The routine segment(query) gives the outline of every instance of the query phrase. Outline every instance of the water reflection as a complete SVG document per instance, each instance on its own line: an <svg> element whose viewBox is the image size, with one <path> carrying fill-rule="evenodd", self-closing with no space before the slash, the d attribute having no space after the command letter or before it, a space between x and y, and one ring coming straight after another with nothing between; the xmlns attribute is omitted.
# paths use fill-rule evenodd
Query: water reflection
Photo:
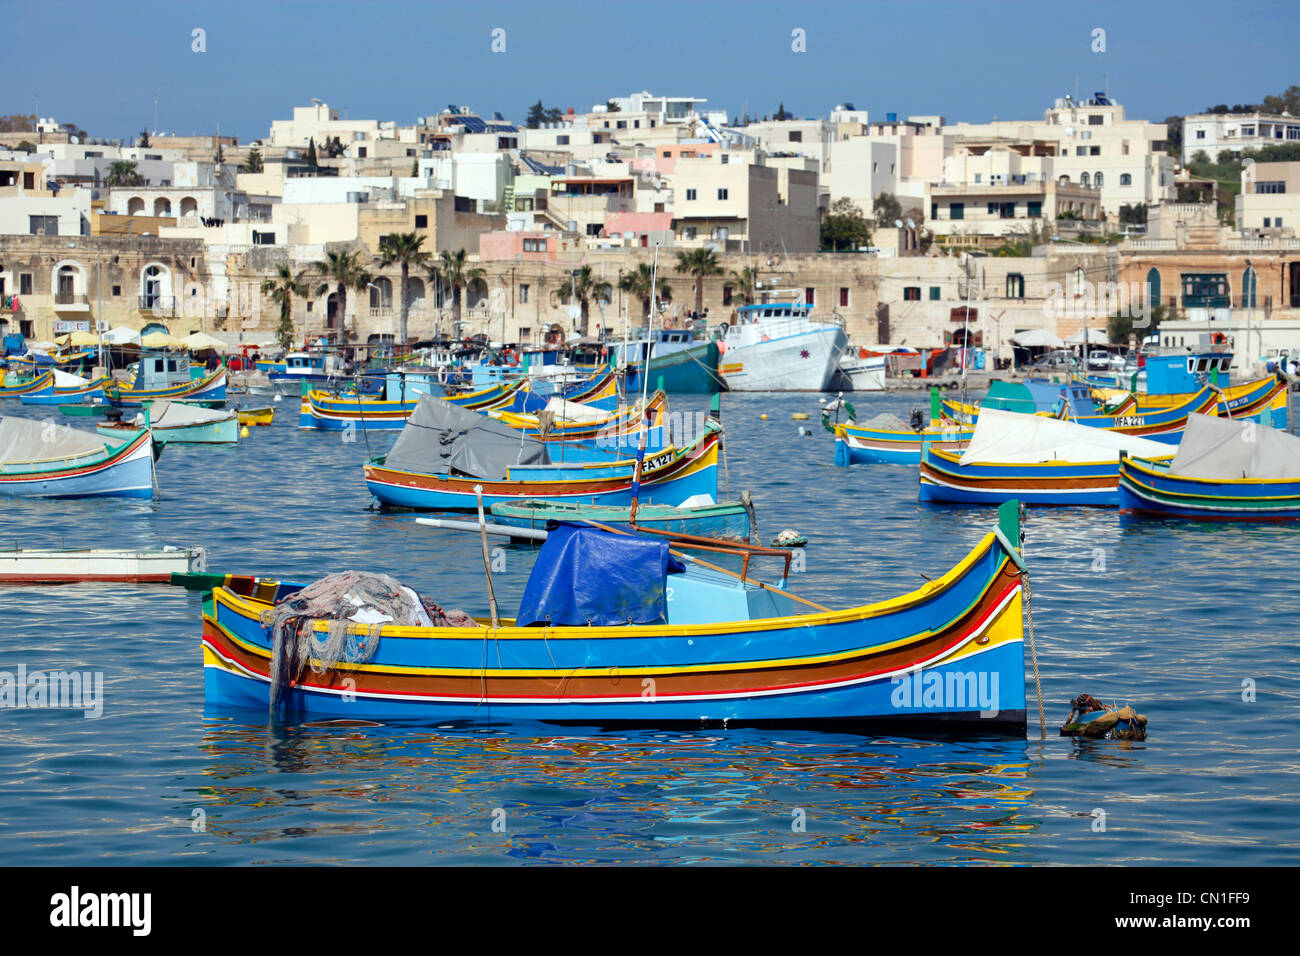
<svg viewBox="0 0 1300 956"><path fill-rule="evenodd" d="M201 747L206 763L205 780L184 810L204 809L209 835L228 845L365 837L370 859L377 853L388 862L624 862L635 860L681 863L792 862L1035 862L1024 837L1039 824L1025 812L1033 790L1024 742L955 743L819 734L784 735L779 741L745 731L724 734L641 732L520 736L518 728L273 727L213 719L206 721ZM247 855L246 861L281 860L282 845Z"/></svg>

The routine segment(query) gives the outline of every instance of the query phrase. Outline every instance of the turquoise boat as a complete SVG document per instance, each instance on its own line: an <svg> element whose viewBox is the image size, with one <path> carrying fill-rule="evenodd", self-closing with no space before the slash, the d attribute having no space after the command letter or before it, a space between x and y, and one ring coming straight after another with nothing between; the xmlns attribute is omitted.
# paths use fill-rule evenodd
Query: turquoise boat
<svg viewBox="0 0 1300 956"><path fill-rule="evenodd" d="M635 520L637 526L665 532L748 541L753 529L753 508L747 497L740 502L678 506L649 504L638 507ZM503 502L491 505L492 523L508 527L544 530L556 523L586 521L615 525L626 525L631 521L630 506L607 506L569 502L531 500L516 502Z"/></svg>
<svg viewBox="0 0 1300 956"><path fill-rule="evenodd" d="M103 438L120 441L131 434L146 429L152 431L156 444L233 444L238 443L240 427L237 410L215 410L179 402L150 402L149 417L139 416L133 421L105 422L98 425L96 431Z"/></svg>

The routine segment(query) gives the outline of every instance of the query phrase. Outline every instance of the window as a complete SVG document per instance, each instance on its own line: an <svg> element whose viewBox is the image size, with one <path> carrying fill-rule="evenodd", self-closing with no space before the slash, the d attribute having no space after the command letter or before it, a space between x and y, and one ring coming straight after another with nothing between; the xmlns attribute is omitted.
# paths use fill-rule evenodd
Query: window
<svg viewBox="0 0 1300 956"><path fill-rule="evenodd" d="M254 245L275 245L275 232L258 232L254 231L252 235Z"/></svg>
<svg viewBox="0 0 1300 956"><path fill-rule="evenodd" d="M1088 116L1088 124L1091 126L1096 126L1103 125L1104 121L1104 116L1100 114L1093 114Z"/></svg>
<svg viewBox="0 0 1300 956"><path fill-rule="evenodd" d="M939 286L931 286L929 289L929 299L932 301L940 301L941 289Z"/></svg>
<svg viewBox="0 0 1300 956"><path fill-rule="evenodd" d="M1099 171L1094 176L1094 184L1097 188L1101 188L1103 185L1103 173Z"/></svg>
<svg viewBox="0 0 1300 956"><path fill-rule="evenodd" d="M595 222L597 223L586 223L586 235L594 237L599 236L603 229L603 223Z"/></svg>
<svg viewBox="0 0 1300 956"><path fill-rule="evenodd" d="M531 239L525 238L523 241L523 252L546 252L548 240L544 238L535 238Z"/></svg>
<svg viewBox="0 0 1300 956"><path fill-rule="evenodd" d="M1042 205L1041 201L1031 201L1027 203L1027 218L1042 218Z"/></svg>
<svg viewBox="0 0 1300 956"><path fill-rule="evenodd" d="M692 201L696 200L697 193L696 189L692 188L688 188L686 191L686 201Z"/></svg>
<svg viewBox="0 0 1300 956"><path fill-rule="evenodd" d="M570 135L557 135L556 141L557 145L569 145L570 141Z"/></svg>
<svg viewBox="0 0 1300 956"><path fill-rule="evenodd" d="M111 295L114 297L121 297L121 285L113 285Z"/></svg>
<svg viewBox="0 0 1300 956"><path fill-rule="evenodd" d="M788 142L802 142L802 131L790 131L788 134Z"/></svg>
<svg viewBox="0 0 1300 956"><path fill-rule="evenodd" d="M727 306L731 304L733 289L731 285L724 285L723 289L722 302L723 306Z"/></svg>
<svg viewBox="0 0 1300 956"><path fill-rule="evenodd" d="M428 227L428 218L427 214L417 214L415 217L415 229L424 229Z"/></svg>
<svg viewBox="0 0 1300 956"><path fill-rule="evenodd" d="M1131 174L1125 173L1120 175L1120 186L1131 186L1132 182L1132 178Z"/></svg>
<svg viewBox="0 0 1300 956"><path fill-rule="evenodd" d="M1200 140L1205 138L1205 129L1197 129L1195 138Z"/></svg>
<svg viewBox="0 0 1300 956"><path fill-rule="evenodd" d="M640 128L640 120L634 120L633 123L634 128Z"/></svg>
<svg viewBox="0 0 1300 956"><path fill-rule="evenodd" d="M964 202L952 202L949 207L949 218L953 220L960 220L964 219ZM938 218L933 216L931 218Z"/></svg>
<svg viewBox="0 0 1300 956"><path fill-rule="evenodd" d="M1023 274L1017 273L1008 273L1006 279L1006 298L1015 299L1025 299L1025 286Z"/></svg>
<svg viewBox="0 0 1300 956"><path fill-rule="evenodd" d="M518 289L518 300L520 304L526 304L529 300L529 294L530 286L527 284L521 284ZM524 330L521 330L521 336L524 336Z"/></svg>
<svg viewBox="0 0 1300 956"><path fill-rule="evenodd" d="M19 276L19 291L20 295L32 295L33 281L33 276L29 273L21 273Z"/></svg>
<svg viewBox="0 0 1300 956"><path fill-rule="evenodd" d="M810 305L815 305L815 289L810 287L805 289L805 302Z"/></svg>
<svg viewBox="0 0 1300 956"><path fill-rule="evenodd" d="M938 220L938 208L939 208L937 203L932 202L931 209L930 220Z"/></svg>
<svg viewBox="0 0 1300 956"><path fill-rule="evenodd" d="M717 191L717 200L724 200L728 199L728 189L724 188L719 188Z"/></svg>
<svg viewBox="0 0 1300 956"><path fill-rule="evenodd" d="M518 332L519 340L521 343L529 340L531 336L531 328L527 327L521 327Z"/></svg>
<svg viewBox="0 0 1300 956"><path fill-rule="evenodd" d="M1255 194L1282 194L1286 192L1285 181L1263 181L1255 183Z"/></svg>
<svg viewBox="0 0 1300 956"><path fill-rule="evenodd" d="M1089 151L1089 155L1094 156L1099 156L1101 152L1100 146L1092 146Z"/></svg>
<svg viewBox="0 0 1300 956"><path fill-rule="evenodd" d="M662 153L662 158L671 158L671 150L665 149Z"/></svg>
<svg viewBox="0 0 1300 956"><path fill-rule="evenodd" d="M1255 308L1257 305L1257 277L1254 269L1249 267L1243 272L1242 283L1242 290L1241 303L1243 308Z"/></svg>
<svg viewBox="0 0 1300 956"><path fill-rule="evenodd" d="M982 184L982 173L974 173L974 184Z"/></svg>
<svg viewBox="0 0 1300 956"><path fill-rule="evenodd" d="M1255 128L1252 124L1252 126L1243 126L1241 129L1241 136L1255 136Z"/></svg>
<svg viewBox="0 0 1300 956"><path fill-rule="evenodd" d="M358 147L358 158L367 158L367 147Z"/></svg>
<svg viewBox="0 0 1300 956"><path fill-rule="evenodd" d="M49 216L31 215L29 219L30 235L39 236L58 236L58 216Z"/></svg>
<svg viewBox="0 0 1300 956"><path fill-rule="evenodd" d="M624 119L620 121L616 121L616 129L627 129L627 123Z"/></svg>
<svg viewBox="0 0 1300 956"><path fill-rule="evenodd" d="M904 288L904 301L920 301L920 287L910 286Z"/></svg>
<svg viewBox="0 0 1300 956"><path fill-rule="evenodd" d="M693 226L684 227L683 234L684 232L684 238L688 240L694 240L697 236L697 227Z"/></svg>
<svg viewBox="0 0 1300 956"><path fill-rule="evenodd" d="M306 310L309 314L313 311L313 301L308 300L306 304Z"/></svg>
<svg viewBox="0 0 1300 956"><path fill-rule="evenodd" d="M724 153L720 156L721 164L729 164L729 156Z"/></svg>
<svg viewBox="0 0 1300 956"><path fill-rule="evenodd" d="M1269 217L1263 217L1263 228L1270 228L1271 221Z"/></svg>
<svg viewBox="0 0 1300 956"><path fill-rule="evenodd" d="M1080 181L1083 186L1087 187L1091 185L1090 176L1088 172L1084 172L1080 174Z"/></svg>
<svg viewBox="0 0 1300 956"><path fill-rule="evenodd" d="M1087 146L1076 146L1076 156L1083 156L1087 155Z"/></svg>
<svg viewBox="0 0 1300 956"><path fill-rule="evenodd" d="M34 173L30 172L24 172L23 177L23 183L24 189L35 189L35 182Z"/></svg>
<svg viewBox="0 0 1300 956"><path fill-rule="evenodd" d="M850 305L849 294L849 289L846 287L840 287L840 307L846 308Z"/></svg>
<svg viewBox="0 0 1300 956"><path fill-rule="evenodd" d="M1274 227L1281 228L1283 225L1283 221L1281 217L1275 217L1274 222Z"/></svg>

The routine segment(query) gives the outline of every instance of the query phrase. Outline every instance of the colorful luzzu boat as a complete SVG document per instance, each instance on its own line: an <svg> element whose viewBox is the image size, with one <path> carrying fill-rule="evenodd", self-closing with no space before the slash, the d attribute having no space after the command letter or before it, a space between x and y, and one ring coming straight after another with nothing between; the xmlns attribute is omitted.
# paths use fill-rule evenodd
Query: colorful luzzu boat
<svg viewBox="0 0 1300 956"><path fill-rule="evenodd" d="M525 385L524 379L507 382L502 381L474 391L450 392L444 396L444 400L459 407L475 410L487 409L507 406L513 399L514 393Z"/></svg>
<svg viewBox="0 0 1300 956"><path fill-rule="evenodd" d="M566 526L551 532L536 561L516 618L461 627L351 626L370 651L364 658L303 671L281 694L275 716L288 720L369 719L538 721L588 725L633 724L656 726L821 725L953 733L1023 735L1025 728L1024 655L1018 520L1003 514L1004 522L946 574L907 594L874 604L833 611L795 597L782 588L674 559L667 542ZM271 663L275 639L262 616L300 587L261 579L189 576L187 586L212 588L204 597L202 645L206 710L215 714L236 710L267 711L272 694ZM307 621L306 626L322 634L331 621ZM628 588L605 587L611 573Z"/></svg>
<svg viewBox="0 0 1300 956"><path fill-rule="evenodd" d="M240 425L236 410L217 410L175 402L150 402L148 423L144 422L142 414L135 422L123 421L99 423L96 428L98 436L112 441L121 441L145 427L151 431L157 444L237 444L240 437Z"/></svg>
<svg viewBox="0 0 1300 956"><path fill-rule="evenodd" d="M1252 422L1232 421L1215 417L1194 416L1172 462L1126 458L1119 463L1119 504L1122 510L1144 516L1157 516L1219 521L1300 519L1300 438Z"/></svg>
<svg viewBox="0 0 1300 956"><path fill-rule="evenodd" d="M1117 506L1120 456L1125 453L1151 457L1172 457L1172 450L1163 443L1041 416L983 408L971 440L958 451L925 447L919 467L919 501L959 504L998 504L1013 499L1032 505Z"/></svg>
<svg viewBox="0 0 1300 956"><path fill-rule="evenodd" d="M751 507L745 501L676 507L671 505L640 505L635 516L636 526L677 534L686 534L749 541L751 529ZM608 524L626 524L631 520L630 507L593 505L580 502L521 501L493 505L490 509L491 521L500 526L542 530L558 522L593 521Z"/></svg>
<svg viewBox="0 0 1300 956"><path fill-rule="evenodd" d="M515 413L536 413L544 409L556 399L610 412L617 408L618 400L617 384L614 372L603 368L584 380L556 387L544 381L529 378L523 387L514 393L512 401L508 405L496 406L496 410Z"/></svg>
<svg viewBox="0 0 1300 956"><path fill-rule="evenodd" d="M21 381L18 376L12 376L6 377L10 384L0 385L0 398L13 398L28 394L38 393L53 386L53 372L48 370L32 378Z"/></svg>
<svg viewBox="0 0 1300 956"><path fill-rule="evenodd" d="M523 434L538 437L548 441L594 441L609 440L639 432L644 418L651 429L658 430L663 426L668 397L662 392L655 392L647 399L644 409L639 400L635 404L612 411L591 408L572 401L554 398L550 399L544 411L553 412L553 419L546 424L540 414L525 414L494 410L490 413L494 419Z"/></svg>
<svg viewBox="0 0 1300 956"><path fill-rule="evenodd" d="M389 454L372 459L364 468L367 487L382 506L427 510L472 510L477 506L474 488L481 485L484 505L534 499L581 501L588 504L628 506L636 495L635 463L621 454L622 446L605 447L599 442L543 442L478 413L467 412L431 396L424 396ZM717 498L717 468L720 427L708 422L703 433L685 448L663 447L645 458L639 478L646 498L655 503L679 504L699 494Z"/></svg>
<svg viewBox="0 0 1300 956"><path fill-rule="evenodd" d="M835 465L880 463L916 465L920 460L923 445L945 449L955 449L973 436L973 429L949 420L925 427L922 431L872 428L864 425L841 423L835 425Z"/></svg>
<svg viewBox="0 0 1300 956"><path fill-rule="evenodd" d="M126 441L107 445L98 436L63 426L50 426L43 422L25 419L3 418L0 422L0 444L4 457L0 462L0 496L70 498L112 496L152 497L154 490L153 460L155 444L147 431L133 433Z"/></svg>
<svg viewBox="0 0 1300 956"><path fill-rule="evenodd" d="M24 393L19 397L22 405L54 405L103 402L105 398L104 389L113 382L109 377L103 377L93 380L82 379L56 370L53 374L53 380L44 388Z"/></svg>
<svg viewBox="0 0 1300 956"><path fill-rule="evenodd" d="M105 396L115 406L129 408L142 406L144 402L162 399L182 400L197 402L223 403L226 398L228 372L223 366L206 377L188 380L182 384L160 387L110 386L105 389Z"/></svg>

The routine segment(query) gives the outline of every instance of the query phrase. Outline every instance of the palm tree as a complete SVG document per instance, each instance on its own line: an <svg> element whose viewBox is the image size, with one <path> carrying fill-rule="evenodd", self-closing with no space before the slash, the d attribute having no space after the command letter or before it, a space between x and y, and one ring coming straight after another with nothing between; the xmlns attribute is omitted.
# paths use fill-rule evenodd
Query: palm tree
<svg viewBox="0 0 1300 956"><path fill-rule="evenodd" d="M277 265L275 277L264 281L261 288L262 292L279 304L280 316L280 323L277 329L277 336L281 347L287 350L293 342L294 330L292 316L293 295L308 295L308 289L304 278L305 274L302 270L295 275L288 264Z"/></svg>
<svg viewBox="0 0 1300 956"><path fill-rule="evenodd" d="M326 252L326 259L312 264L310 268L327 280L321 283L316 292L318 297L329 293L332 282L337 295L339 329L343 327L342 319L346 310L347 289L351 288L359 293L363 292L371 281L372 277L361 265L359 254L354 251Z"/></svg>
<svg viewBox="0 0 1300 956"><path fill-rule="evenodd" d="M703 310L703 281L706 276L722 275L723 271L713 250L704 247L686 252L677 253L676 272L695 276L696 295L695 310L698 316Z"/></svg>
<svg viewBox="0 0 1300 956"><path fill-rule="evenodd" d="M635 270L624 275L619 279L618 287L633 297L640 299L643 307L643 317L648 321L651 310L651 301L655 293L652 289L652 282L657 286L657 294L662 299L671 295L671 289L666 279L658 278L655 284L654 270L649 264L640 263Z"/></svg>
<svg viewBox="0 0 1300 956"><path fill-rule="evenodd" d="M587 336L590 304L594 300L609 301L612 289L611 283L595 279L590 266L584 266L572 276L570 283L561 283L556 293L562 304L575 300L580 303L581 315L579 335Z"/></svg>
<svg viewBox="0 0 1300 956"><path fill-rule="evenodd" d="M400 264L401 273L400 297L399 344L405 345L407 341L407 324L409 308L408 289L409 274L411 266L421 266L429 260L431 253L421 248L424 237L411 232L389 235L381 247L381 266L388 266L395 263Z"/></svg>
<svg viewBox="0 0 1300 956"><path fill-rule="evenodd" d="M751 266L746 266L739 272L734 271L730 273L729 279L733 287L732 297L739 298L744 305L754 304L755 298L755 291L757 287L757 274Z"/></svg>
<svg viewBox="0 0 1300 956"><path fill-rule="evenodd" d="M140 186L144 184L144 179L136 170L136 162L123 160L112 162L104 180L104 185L109 188L120 187Z"/></svg>
<svg viewBox="0 0 1300 956"><path fill-rule="evenodd" d="M430 280L451 291L453 300L453 315L456 328L459 328L461 313L461 292L473 283L482 279L485 274L484 269L477 267L467 267L467 252L464 248L454 251L445 250L440 253L439 260L430 267L428 273Z"/></svg>

